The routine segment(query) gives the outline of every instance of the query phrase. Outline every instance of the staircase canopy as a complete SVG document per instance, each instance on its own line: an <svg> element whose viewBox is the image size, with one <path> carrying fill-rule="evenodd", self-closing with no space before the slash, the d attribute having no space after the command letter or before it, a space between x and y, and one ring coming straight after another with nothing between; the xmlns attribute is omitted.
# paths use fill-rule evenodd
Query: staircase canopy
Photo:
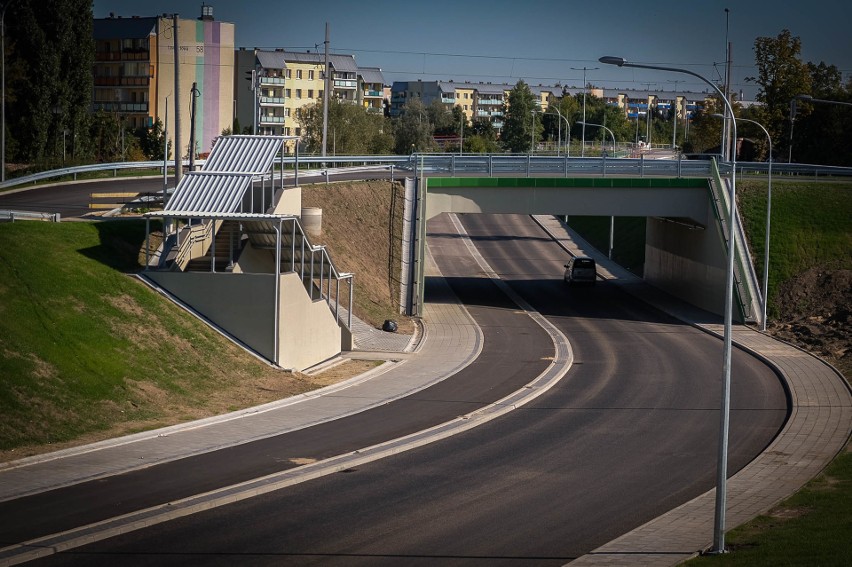
<svg viewBox="0 0 852 567"><path fill-rule="evenodd" d="M198 213L233 213L238 212L244 197L256 177L268 174L271 170L276 156L284 150L284 142L298 138L293 136L258 136L233 135L220 137L215 144L202 170L189 172L181 180L165 208L165 212Z"/></svg>

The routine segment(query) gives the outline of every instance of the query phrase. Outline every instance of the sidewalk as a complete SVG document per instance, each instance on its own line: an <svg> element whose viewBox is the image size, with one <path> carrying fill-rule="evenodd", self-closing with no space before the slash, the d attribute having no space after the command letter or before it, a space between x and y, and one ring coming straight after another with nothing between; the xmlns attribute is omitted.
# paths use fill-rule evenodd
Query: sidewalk
<svg viewBox="0 0 852 567"><path fill-rule="evenodd" d="M790 417L781 433L760 456L727 481L726 527L730 529L764 513L799 489L821 471L846 445L852 432L852 398L849 387L833 368L808 353L748 327L738 325L733 328L732 341L768 362L782 374L790 391L793 405ZM712 546L714 532L715 490L711 490L572 562L571 566L668 566L675 565ZM635 296L680 319L721 338L724 327L705 312L658 292L637 277L615 265L571 231L554 216L537 216L535 220L569 252L595 257L601 274Z"/></svg>
<svg viewBox="0 0 852 567"><path fill-rule="evenodd" d="M212 451L304 428L363 411L412 394L453 375L473 361L479 354L482 344L482 333L462 305L457 302L446 283L437 283L447 287L446 292L435 290L446 301L429 303L425 309L424 319L427 323L424 336L408 336L376 331L364 325L356 329L356 342L362 349L412 351L418 341L416 354L387 355L389 361L369 372L338 384L268 404L202 420L0 464L0 501L16 498ZM426 265L432 275L437 268Z"/></svg>

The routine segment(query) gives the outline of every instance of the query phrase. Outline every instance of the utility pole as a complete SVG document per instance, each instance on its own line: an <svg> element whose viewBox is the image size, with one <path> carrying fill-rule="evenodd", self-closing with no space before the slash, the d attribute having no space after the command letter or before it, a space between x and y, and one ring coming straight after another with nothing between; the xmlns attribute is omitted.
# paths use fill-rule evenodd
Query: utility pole
<svg viewBox="0 0 852 567"><path fill-rule="evenodd" d="M322 157L326 157L327 147L328 110L330 95L331 77L329 59L329 37L330 33L329 22L325 23L325 39L324 43L325 57L325 83L323 97L323 122L322 145Z"/></svg>
<svg viewBox="0 0 852 567"><path fill-rule="evenodd" d="M200 93L197 88L197 83L193 81L191 93L192 99L191 98L190 119L190 138L189 161L189 171L191 172L195 170L196 128L196 100Z"/></svg>
<svg viewBox="0 0 852 567"><path fill-rule="evenodd" d="M182 176L182 158L180 109L181 105L180 100L180 65L179 42L179 14L173 13L173 24L174 64L175 86L174 90L175 102L175 141L174 145L175 157L175 182L176 186L180 183Z"/></svg>

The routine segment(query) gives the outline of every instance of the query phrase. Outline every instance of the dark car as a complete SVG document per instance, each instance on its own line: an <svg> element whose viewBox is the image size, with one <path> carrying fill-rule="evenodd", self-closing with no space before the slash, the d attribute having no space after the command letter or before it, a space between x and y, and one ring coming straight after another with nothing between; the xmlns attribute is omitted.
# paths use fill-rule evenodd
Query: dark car
<svg viewBox="0 0 852 567"><path fill-rule="evenodd" d="M596 280L596 264L594 259L583 256L573 257L565 266L564 281L569 284L580 283L595 284Z"/></svg>

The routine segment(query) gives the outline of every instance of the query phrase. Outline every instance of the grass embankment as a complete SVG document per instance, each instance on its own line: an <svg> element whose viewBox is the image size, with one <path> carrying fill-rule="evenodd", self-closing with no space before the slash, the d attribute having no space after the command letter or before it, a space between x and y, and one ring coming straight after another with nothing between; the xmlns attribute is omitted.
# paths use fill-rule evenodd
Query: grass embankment
<svg viewBox="0 0 852 567"><path fill-rule="evenodd" d="M769 279L770 317L783 317L784 307L777 302L778 292L781 285L810 268L820 267L826 270L852 269L852 184L808 183L781 180L773 182L772 207L770 230ZM747 234L757 274L763 274L767 199L767 185L765 181L742 180L737 183L738 204Z"/></svg>
<svg viewBox="0 0 852 567"><path fill-rule="evenodd" d="M89 223L24 222L0 224L0 385L0 459L7 460L67 445L142 430L241 408L313 388L310 382L262 363L125 273L139 268L139 251L144 239L144 221Z"/></svg>
<svg viewBox="0 0 852 567"><path fill-rule="evenodd" d="M129 275L141 268L140 252L145 241L145 223L139 219L90 223L52 223L24 222L0 224L0 416L0 461L231 411L294 395L375 367L375 361L356 361L315 376L280 371L255 358ZM356 273L355 313L374 324L397 314L399 259L390 243L399 238L402 198L385 183L381 186L367 184L306 188L305 203L323 207L326 220L321 242L328 244L341 269ZM401 328L412 323L400 321Z"/></svg>

